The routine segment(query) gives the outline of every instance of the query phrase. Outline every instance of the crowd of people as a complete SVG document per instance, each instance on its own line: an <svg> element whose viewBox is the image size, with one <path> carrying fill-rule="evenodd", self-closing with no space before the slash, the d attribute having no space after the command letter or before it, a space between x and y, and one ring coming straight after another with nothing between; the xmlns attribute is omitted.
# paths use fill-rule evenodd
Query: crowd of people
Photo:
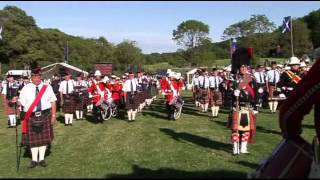
<svg viewBox="0 0 320 180"><path fill-rule="evenodd" d="M184 104L180 94L185 87L184 79L181 74L168 70L166 76L152 76L140 71L135 74L131 71L124 74L121 78L114 75L104 75L98 70L86 77L80 72L76 77L72 77L71 72L67 69L62 69L61 74L56 74L50 79L41 79L41 68L37 67L32 69L31 78L26 76L16 79L8 73L7 79L0 83L4 99L9 127L17 127L17 117L21 116L23 132L22 144L30 146L32 154L32 161L30 167L34 167L38 165L45 166L44 155L47 145L51 143L53 136L52 126L56 119L56 113L61 108L63 113L65 126L72 126L74 123L73 119L82 120L91 112L97 122L103 123L104 119L100 114L102 104L125 110L128 122L135 122L138 113L143 111L146 106L150 106L157 96L162 94L165 98L168 119L175 120L174 113L177 108L177 104ZM231 140L233 144L233 154L247 153L247 142L252 143L255 132L256 115L264 104L268 104L271 113L275 113L280 102L290 96L296 85L308 72L311 66L309 58L298 59L297 57L291 57L285 66L272 61L270 67L264 67L260 65L253 69L250 65L251 54L245 49L240 50L235 52L233 58L237 64L232 64L222 69L214 68L209 72L205 69L199 69L192 77L192 89L195 106L203 113L211 109L212 117L218 117L220 107L224 106L230 108L227 126L231 129ZM247 59L236 54L247 54Z"/></svg>

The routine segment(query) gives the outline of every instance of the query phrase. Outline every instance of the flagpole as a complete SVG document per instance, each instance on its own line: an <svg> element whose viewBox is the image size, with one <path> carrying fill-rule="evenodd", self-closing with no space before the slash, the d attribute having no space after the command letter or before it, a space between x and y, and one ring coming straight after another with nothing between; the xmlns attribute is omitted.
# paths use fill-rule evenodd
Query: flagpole
<svg viewBox="0 0 320 180"><path fill-rule="evenodd" d="M293 45L293 34L292 30L293 32L292 25L292 17L290 17L290 26L291 32L290 30L291 34L291 44L292 58L294 56Z"/></svg>
<svg viewBox="0 0 320 180"><path fill-rule="evenodd" d="M233 38L231 38L230 41L230 59L232 59L232 44Z"/></svg>

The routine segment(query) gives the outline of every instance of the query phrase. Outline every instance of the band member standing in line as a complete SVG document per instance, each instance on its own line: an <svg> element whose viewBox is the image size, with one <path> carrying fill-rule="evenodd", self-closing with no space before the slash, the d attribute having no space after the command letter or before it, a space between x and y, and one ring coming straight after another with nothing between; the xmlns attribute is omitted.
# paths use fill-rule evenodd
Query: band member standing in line
<svg viewBox="0 0 320 180"><path fill-rule="evenodd" d="M277 69L277 63L274 61L272 61L271 64L271 70L267 71L266 78L265 77L267 87L267 91L269 94L269 107L271 112L274 113L276 112L278 104L278 100L273 99L279 94L276 94L278 86L277 88L277 86L280 79L280 73Z"/></svg>
<svg viewBox="0 0 320 180"><path fill-rule="evenodd" d="M133 72L129 72L129 78L124 82L123 89L125 99L125 103L128 116L128 122L130 122L134 121L136 116L137 110L139 106L139 100L138 96L137 91L138 84L136 79L134 78L134 74Z"/></svg>
<svg viewBox="0 0 320 180"><path fill-rule="evenodd" d="M212 112L212 116L214 117L218 117L218 115L219 109L222 104L222 95L220 89L219 90L220 85L223 81L223 80L218 74L218 69L214 68L212 70L212 74L209 78L210 97L211 108Z"/></svg>
<svg viewBox="0 0 320 180"><path fill-rule="evenodd" d="M2 94L4 95L4 99L6 114L8 115L9 119L9 128L15 127L16 125L16 120L17 118L16 113L18 112L17 103L18 97L19 83L18 85L16 81L15 83L14 77L11 75L7 75L7 82L4 86L2 90Z"/></svg>
<svg viewBox="0 0 320 180"><path fill-rule="evenodd" d="M31 76L32 83L30 83L23 87L20 93L19 100L20 104L24 107L25 114L24 118L22 122L22 145L25 145L31 148L32 161L29 167L33 168L39 165L43 167L47 167L47 163L45 160L45 154L47 146L51 144L54 136L53 131L53 126L56 120L56 101L57 99L50 84L41 83L41 67L36 67L32 69ZM39 103L34 103L35 99L39 99Z"/></svg>
<svg viewBox="0 0 320 180"><path fill-rule="evenodd" d="M69 126L68 125L72 126L73 120L73 115L75 111L75 105L74 96L72 95L74 91L74 82L71 78L71 74L68 70L64 70L66 71L63 73L64 79L61 83L59 89L61 101L60 100L61 104L65 118L65 126Z"/></svg>

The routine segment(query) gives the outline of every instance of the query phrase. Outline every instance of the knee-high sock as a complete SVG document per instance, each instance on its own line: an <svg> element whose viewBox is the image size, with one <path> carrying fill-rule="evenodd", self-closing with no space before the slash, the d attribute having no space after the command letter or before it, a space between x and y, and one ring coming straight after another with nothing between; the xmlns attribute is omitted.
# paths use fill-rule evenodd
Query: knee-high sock
<svg viewBox="0 0 320 180"><path fill-rule="evenodd" d="M76 119L80 119L80 117L79 112L80 114L79 110L74 111L76 112Z"/></svg>
<svg viewBox="0 0 320 180"><path fill-rule="evenodd" d="M65 114L65 124L69 124L69 114Z"/></svg>
<svg viewBox="0 0 320 180"><path fill-rule="evenodd" d="M219 108L219 106L216 106L215 111L215 115L218 116Z"/></svg>
<svg viewBox="0 0 320 180"><path fill-rule="evenodd" d="M38 157L39 147L31 147L31 149L32 161L38 162Z"/></svg>
<svg viewBox="0 0 320 180"><path fill-rule="evenodd" d="M130 111L127 111L128 116L128 120L131 121L132 117L131 119L132 111L132 109L128 110Z"/></svg>
<svg viewBox="0 0 320 180"><path fill-rule="evenodd" d="M204 104L200 104L202 111L204 111Z"/></svg>
<svg viewBox="0 0 320 180"><path fill-rule="evenodd" d="M204 106L204 109L206 113L208 109L208 104L207 102Z"/></svg>
<svg viewBox="0 0 320 180"><path fill-rule="evenodd" d="M40 146L39 149L39 161L45 160L44 159L46 149L46 146Z"/></svg>
<svg viewBox="0 0 320 180"><path fill-rule="evenodd" d="M267 103L269 104L269 108L271 112L273 111L272 104L272 102L270 101Z"/></svg>
<svg viewBox="0 0 320 180"><path fill-rule="evenodd" d="M80 119L84 118L83 117L83 111L81 109L80 114Z"/></svg>
<svg viewBox="0 0 320 180"><path fill-rule="evenodd" d="M135 109L132 114L132 120L135 120L136 114L137 113Z"/></svg>
<svg viewBox="0 0 320 180"><path fill-rule="evenodd" d="M11 115L13 114L9 115L10 126L14 126L15 124L15 115Z"/></svg>
<svg viewBox="0 0 320 180"><path fill-rule="evenodd" d="M273 109L274 107L273 111L276 112L278 104L278 101L274 101L274 104Z"/></svg>
<svg viewBox="0 0 320 180"><path fill-rule="evenodd" d="M213 118L215 115L215 106L213 106L211 107L212 113Z"/></svg>
<svg viewBox="0 0 320 180"><path fill-rule="evenodd" d="M70 119L69 123L72 124L73 120L73 114L70 114L69 116L70 118L69 121Z"/></svg>

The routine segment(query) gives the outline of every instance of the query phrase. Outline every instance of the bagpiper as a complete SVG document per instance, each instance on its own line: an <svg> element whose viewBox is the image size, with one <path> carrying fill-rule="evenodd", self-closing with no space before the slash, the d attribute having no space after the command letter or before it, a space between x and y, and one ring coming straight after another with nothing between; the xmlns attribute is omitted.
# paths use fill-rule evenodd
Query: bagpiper
<svg viewBox="0 0 320 180"><path fill-rule="evenodd" d="M203 69L202 70L201 74L198 78L199 86L199 93L198 95L202 112L207 112L208 107L209 103L209 79L207 70Z"/></svg>
<svg viewBox="0 0 320 180"><path fill-rule="evenodd" d="M39 165L43 167L47 167L47 163L45 160L45 154L47 146L50 145L54 137L53 130L53 126L56 120L56 101L57 99L50 84L46 84L41 81L41 68L36 66L36 64L34 64L31 71L31 77L32 83L25 85L22 89L20 93L19 100L20 104L24 107L25 115L23 119L21 127L22 129L22 145L30 147L31 151L32 159L31 163L29 167L33 168Z"/></svg>
<svg viewBox="0 0 320 180"><path fill-rule="evenodd" d="M83 115L84 109L86 105L86 97L88 93L88 89L87 84L83 79L83 74L78 72L77 79L75 82L74 91L75 109L76 119L79 120L83 120Z"/></svg>
<svg viewBox="0 0 320 180"><path fill-rule="evenodd" d="M231 136L231 140L233 144L233 153L234 155L242 153L249 153L247 150L247 146L248 142L253 144L253 139L255 131L256 116L253 110L252 103L255 99L255 92L256 86L254 81L254 77L249 73L248 69L252 56L251 52L246 48L239 48L233 53L232 58L232 68L235 75L235 80L233 84L234 93L233 106L234 106L231 112L232 121L231 126L232 133Z"/></svg>
<svg viewBox="0 0 320 180"><path fill-rule="evenodd" d="M9 119L9 128L12 128L16 126L17 120L16 120L17 118L18 106L17 102L18 98L19 84L15 81L13 76L10 74L7 75L7 80L3 87L2 92L4 99L6 114L8 115Z"/></svg>

